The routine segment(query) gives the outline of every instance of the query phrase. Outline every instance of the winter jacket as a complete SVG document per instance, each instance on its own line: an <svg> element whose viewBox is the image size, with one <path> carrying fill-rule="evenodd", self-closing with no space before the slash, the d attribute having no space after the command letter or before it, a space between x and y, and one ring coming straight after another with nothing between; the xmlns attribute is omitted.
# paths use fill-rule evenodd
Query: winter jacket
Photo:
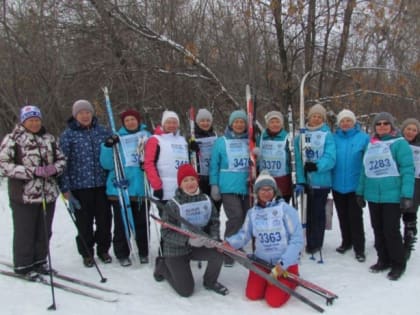
<svg viewBox="0 0 420 315"><path fill-rule="evenodd" d="M363 154L369 141L369 137L365 132L361 130L360 125L356 124L354 127L346 131L339 128L335 132L334 137L336 148L336 163L332 171L332 188L340 193L344 194L356 191L362 167Z"/></svg>
<svg viewBox="0 0 420 315"><path fill-rule="evenodd" d="M128 180L128 190L130 197L137 197L134 199L145 196L144 179L144 173L140 166L137 154L134 158L133 165L127 166L126 163L126 159L124 153L123 145L121 144L122 140L120 140L119 147L122 163L124 166L124 171L125 179ZM109 171L106 186L106 194L109 196L118 196L118 190L115 185L116 176L115 173L113 153L113 148L107 147L103 144L101 146L100 159L100 163L103 168ZM135 135L137 136L136 146L139 139L144 138L142 137L148 138L151 134L146 130L146 126L142 124L136 133L127 131L127 128L121 127L118 132L118 134L123 140L124 136Z"/></svg>
<svg viewBox="0 0 420 315"><path fill-rule="evenodd" d="M188 163L188 156L187 141L179 134L179 130L176 134L170 133L164 133L162 129L159 126L155 131L154 135L149 138L145 147L144 168L150 185L153 190L163 189L164 193L164 200L167 200L173 197L177 186L176 177L177 179L177 169L181 164ZM172 143L181 143L185 148L185 155L176 160L174 156L161 156L160 140L163 140L165 144ZM159 172L159 168L158 166L160 159L168 161L172 159L174 167L169 167L163 172ZM162 178L167 178L168 180L164 182Z"/></svg>
<svg viewBox="0 0 420 315"><path fill-rule="evenodd" d="M167 202L163 211L162 212L162 219L165 221L178 226L182 226L181 222L169 214L174 213L179 216L181 212L179 206L187 203L210 200L211 206L211 210L210 218L207 224L209 229L208 233L211 238L215 240L219 240L219 232L220 224L218 212L208 196L201 193L197 195L188 195L180 189L176 189L175 197ZM161 236L164 240L163 245L163 255L167 257L170 256L181 256L189 254L192 251L188 241L189 237L167 228L161 227ZM200 228L204 231L204 226Z"/></svg>
<svg viewBox="0 0 420 315"><path fill-rule="evenodd" d="M308 184L313 187L322 188L330 188L332 184L331 172L335 164L336 156L336 149L334 139L329 127L325 123L315 130L310 130L306 129L306 137L310 136L320 131L320 132L325 133L325 141L322 155L318 157L312 156L314 152L310 150L311 144L309 140L306 145L310 149L305 151L312 153L311 155L306 157L306 161L311 161L316 163L318 171L308 173L306 178L304 172L304 165L302 161L302 153L300 149L301 136L296 137L295 142L296 182L299 183ZM312 139L315 144L318 139Z"/></svg>
<svg viewBox="0 0 420 315"><path fill-rule="evenodd" d="M57 176L63 172L66 164L65 157L59 149L55 138L43 128L36 134L29 132L21 125L17 125L12 132L4 137L0 147L0 171L2 175L9 178L9 199L15 202L26 204L41 203L44 196L47 202L54 202L58 196L59 192L57 185ZM57 171L56 175L46 178L47 179L35 177L35 167L53 164Z"/></svg>
<svg viewBox="0 0 420 315"><path fill-rule="evenodd" d="M381 141L385 141L396 140L389 145L389 146L392 157L396 164L400 176L391 176L376 178L368 177L366 173L366 167L376 167L375 165L367 164L363 160L362 171L356 193L358 195L364 196L367 201L377 203L399 203L401 197L409 198L413 198L414 184L414 170L413 155L407 141L399 134L396 135L386 135L381 138L374 137L370 139L370 144L374 144ZM364 158L369 149L369 145L364 154Z"/></svg>
<svg viewBox="0 0 420 315"><path fill-rule="evenodd" d="M240 135L235 135L231 129L227 127L223 137L219 137L214 144L211 155L209 175L211 185L218 185L221 193L247 195L248 193L249 167L248 168L249 159L238 161L229 161L227 153L227 141L232 140L237 140L244 141L248 148L248 136L246 132ZM229 163L238 163L245 168L240 171L229 171Z"/></svg>
<svg viewBox="0 0 420 315"><path fill-rule="evenodd" d="M101 145L111 134L110 130L99 124L96 117L93 117L91 126L88 128L81 126L79 122L72 117L68 121L67 127L60 137L60 147L67 159L67 166L59 182L60 188L63 193L74 190L99 187L104 187L106 184L107 172L101 167L99 159Z"/></svg>
<svg viewBox="0 0 420 315"><path fill-rule="evenodd" d="M195 152L197 163L197 171L200 176L200 184L203 179L208 185L209 179L209 169L210 165L211 153L213 146L217 136L212 127L207 131L202 130L196 123L195 125L195 140L199 147L201 151ZM190 154L194 154L191 151Z"/></svg>
<svg viewBox="0 0 420 315"><path fill-rule="evenodd" d="M291 162L291 155L289 147L288 133L284 128L278 133L274 135L270 135L267 128L262 134L261 137L257 138L257 145L260 153L258 157L258 168L259 172L266 170L273 176L280 191L283 196L288 196L292 195ZM284 150L285 157L285 161L284 165L272 165L277 163L281 163L280 160L272 160L267 161L264 156L264 151L261 145L268 141L284 142L284 147L281 149ZM280 169L284 170L285 175L278 176L273 172L273 168L276 169L282 168Z"/></svg>
<svg viewBox="0 0 420 315"><path fill-rule="evenodd" d="M255 239L255 254L257 257L273 264L281 264L285 270L290 266L298 263L299 257L304 244L302 227L296 210L288 204L282 199L279 199L268 202L264 208L257 204L248 211L243 225L239 231L226 239L231 246L237 249L242 248L254 237Z"/></svg>

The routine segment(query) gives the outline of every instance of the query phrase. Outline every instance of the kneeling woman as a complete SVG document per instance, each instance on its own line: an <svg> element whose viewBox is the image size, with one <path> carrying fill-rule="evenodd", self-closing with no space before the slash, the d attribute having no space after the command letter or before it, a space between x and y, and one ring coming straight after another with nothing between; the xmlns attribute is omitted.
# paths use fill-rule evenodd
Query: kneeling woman
<svg viewBox="0 0 420 315"><path fill-rule="evenodd" d="M267 173L262 172L255 182L254 190L257 196L256 204L248 212L244 223L241 229L235 234L225 240L233 247L237 249L244 247L255 236L255 255L259 258L275 266L272 271L278 275L278 280L292 289L296 289L296 284L289 281L282 276L286 271L294 274L298 274L298 262L301 251L304 245L302 228L298 216L297 211L283 200L277 196L277 186L274 178ZM247 283L246 292L246 296L251 300L259 300L264 298L271 307L279 307L288 301L290 295L276 287L268 284L267 281L251 271L250 271ZM268 274L271 270L265 270Z"/></svg>
<svg viewBox="0 0 420 315"><path fill-rule="evenodd" d="M214 291L222 295L228 294L228 289L217 281L223 262L223 255L213 248L207 248L207 239L191 239L184 235L170 229L162 227L161 234L163 241L163 257L158 257L154 273L154 277L158 281L166 279L178 294L184 297L188 297L192 295L194 288L194 281L190 264L190 260L207 261L208 263L203 278L203 284L206 289ZM219 240L219 229L220 225L218 213L210 198L206 195L201 193L199 189L198 174L190 164L184 164L178 169L177 178L179 187L176 192L174 197L167 202L162 213L162 220L181 227L181 222L175 218L180 216L201 229L208 227L210 237L215 240Z"/></svg>

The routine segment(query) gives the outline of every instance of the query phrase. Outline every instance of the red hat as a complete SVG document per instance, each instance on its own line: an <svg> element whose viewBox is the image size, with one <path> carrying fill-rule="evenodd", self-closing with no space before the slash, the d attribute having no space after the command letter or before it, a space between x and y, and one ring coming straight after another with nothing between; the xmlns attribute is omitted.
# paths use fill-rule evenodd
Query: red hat
<svg viewBox="0 0 420 315"><path fill-rule="evenodd" d="M184 178L188 176L192 176L195 177L199 182L199 177L196 171L191 164L184 164L179 167L177 175L178 186L180 186L181 183Z"/></svg>
<svg viewBox="0 0 420 315"><path fill-rule="evenodd" d="M124 124L124 119L128 116L134 116L137 120L139 124L141 121L141 117L139 112L133 109L129 109L120 113L121 122Z"/></svg>

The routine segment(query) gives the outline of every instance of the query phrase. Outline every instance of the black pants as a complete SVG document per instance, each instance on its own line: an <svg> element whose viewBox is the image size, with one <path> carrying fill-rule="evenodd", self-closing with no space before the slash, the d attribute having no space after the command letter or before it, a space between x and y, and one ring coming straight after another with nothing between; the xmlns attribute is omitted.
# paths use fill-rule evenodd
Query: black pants
<svg viewBox="0 0 420 315"><path fill-rule="evenodd" d="M111 243L111 236L112 214L109 202L105 193L105 187L98 187L94 188L83 189L72 191L72 193L76 199L78 199L81 205L81 209L75 212L76 222L78 230L78 235L76 238L77 248L81 256L86 257L93 255L93 248L96 243L96 253L99 254L108 253Z"/></svg>
<svg viewBox="0 0 420 315"><path fill-rule="evenodd" d="M392 267L405 268L405 254L400 229L401 211L398 203L377 203L369 202L369 207L371 223L374 233L375 243L375 247L378 256L378 260L387 263L391 263Z"/></svg>
<svg viewBox="0 0 420 315"><path fill-rule="evenodd" d="M42 204L23 204L10 201L10 206L12 210L13 224L14 231L13 240L13 258L15 271L19 273L25 273L29 271L36 265L46 263L49 243L52 233L51 229L55 208L55 202L47 203L45 214ZM45 229L47 230L48 240L45 239ZM44 219L46 223L46 227L44 226Z"/></svg>
<svg viewBox="0 0 420 315"><path fill-rule="evenodd" d="M140 256L148 256L148 249L149 240L147 226L148 228L148 210L146 209L146 205L144 201L139 202L131 201L131 205L136 235L135 239L138 250ZM120 204L118 200L112 200L111 203L113 209L114 219L114 226L113 247L115 255L118 259L126 258L130 255L130 251L125 232L125 226L122 217Z"/></svg>
<svg viewBox="0 0 420 315"><path fill-rule="evenodd" d="M307 249L310 251L316 249L321 249L323 245L325 231L326 217L325 208L326 202L330 188L308 188L307 205L307 224L306 231Z"/></svg>
<svg viewBox="0 0 420 315"><path fill-rule="evenodd" d="M190 264L191 260L207 261L207 266L203 278L203 284L211 285L217 282L223 262L223 255L213 248L199 247L201 248L192 248L192 251L190 255L169 257L165 257L162 267L163 270L159 270L159 273L161 273L169 283L180 296L187 297L191 296L194 290L194 280Z"/></svg>
<svg viewBox="0 0 420 315"><path fill-rule="evenodd" d="M345 247L349 247L353 246L355 253L364 254L365 250L365 237L363 221L363 209L357 204L355 192L345 193L344 194L333 190L332 192L340 226L342 241L341 245Z"/></svg>

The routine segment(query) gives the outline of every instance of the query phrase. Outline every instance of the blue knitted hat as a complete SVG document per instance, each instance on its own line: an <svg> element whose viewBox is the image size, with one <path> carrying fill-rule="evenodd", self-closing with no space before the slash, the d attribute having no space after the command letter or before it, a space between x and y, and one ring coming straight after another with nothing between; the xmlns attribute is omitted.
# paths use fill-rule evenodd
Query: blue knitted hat
<svg viewBox="0 0 420 315"><path fill-rule="evenodd" d="M33 117L38 117L36 118L42 119L41 111L40 110L37 106L32 105L29 105L22 107L20 111L20 122L22 123L26 120Z"/></svg>
<svg viewBox="0 0 420 315"><path fill-rule="evenodd" d="M229 121L229 126L231 126L236 119L240 119L244 120L247 125L247 115L245 111L241 110L236 110L230 114Z"/></svg>

